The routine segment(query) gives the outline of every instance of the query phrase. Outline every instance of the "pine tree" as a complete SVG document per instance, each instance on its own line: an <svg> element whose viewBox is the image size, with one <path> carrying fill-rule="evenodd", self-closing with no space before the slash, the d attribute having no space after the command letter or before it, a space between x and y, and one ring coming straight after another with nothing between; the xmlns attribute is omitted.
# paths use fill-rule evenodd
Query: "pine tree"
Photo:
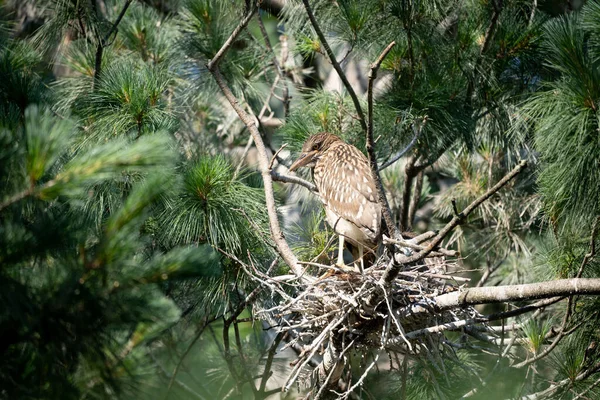
<svg viewBox="0 0 600 400"><path fill-rule="evenodd" d="M573 11L571 2L532 2L497 0L470 2L391 0L136 1L128 0L5 1L0 38L0 398L266 398L286 388L312 398L356 396L370 398L593 398L598 395L598 298L555 289L561 279L573 278L598 295L596 245L599 212L598 137L600 3L592 1ZM390 287L371 285L366 277L317 279L335 261L337 241L323 214L308 175L292 176L287 169L309 134L330 131L375 158L393 216L386 235L393 238L395 226L406 241L388 246L380 258L400 273L388 282L384 266L372 267ZM436 310L431 304L475 287L489 291L481 308L467 302ZM528 282L549 290L545 295L510 296L505 306L495 305L496 286L508 285L506 291ZM390 290L375 306L355 311L365 298L349 300L360 286L374 299L379 290ZM424 232L439 242L429 255L407 262L427 250L427 242L416 244L408 239ZM425 304L430 306L421 322L401 312ZM337 287L340 295L329 298L326 311L310 309ZM277 359L283 347L294 349L293 361Z"/></svg>

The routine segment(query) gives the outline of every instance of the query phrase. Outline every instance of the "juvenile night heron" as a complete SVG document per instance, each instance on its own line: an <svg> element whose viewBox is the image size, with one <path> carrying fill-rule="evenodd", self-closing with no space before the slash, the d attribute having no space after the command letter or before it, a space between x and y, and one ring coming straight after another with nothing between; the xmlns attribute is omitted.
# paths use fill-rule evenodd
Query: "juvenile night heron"
<svg viewBox="0 0 600 400"><path fill-rule="evenodd" d="M377 201L376 190L367 158L355 147L342 141L339 137L327 132L322 132L309 137L304 144L300 155L290 168L290 172L302 167L311 168L314 181L317 188L319 197L325 208L327 221L339 236L339 244L337 265L344 268L343 253L345 239L358 249L358 256L353 252L355 265L362 274L364 267L364 247L368 248L370 252L374 251L381 233L381 222L382 210ZM357 257L359 262L357 266Z"/></svg>

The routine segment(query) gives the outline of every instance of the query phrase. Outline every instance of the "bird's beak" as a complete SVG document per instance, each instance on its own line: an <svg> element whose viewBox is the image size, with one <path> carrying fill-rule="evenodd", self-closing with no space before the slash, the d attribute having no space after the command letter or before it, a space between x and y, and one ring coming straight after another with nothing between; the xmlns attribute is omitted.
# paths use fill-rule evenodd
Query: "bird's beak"
<svg viewBox="0 0 600 400"><path fill-rule="evenodd" d="M291 165L289 170L292 172L301 167L305 166L313 161L313 156L318 152L314 151L310 151L310 152L300 154L300 155L296 161Z"/></svg>

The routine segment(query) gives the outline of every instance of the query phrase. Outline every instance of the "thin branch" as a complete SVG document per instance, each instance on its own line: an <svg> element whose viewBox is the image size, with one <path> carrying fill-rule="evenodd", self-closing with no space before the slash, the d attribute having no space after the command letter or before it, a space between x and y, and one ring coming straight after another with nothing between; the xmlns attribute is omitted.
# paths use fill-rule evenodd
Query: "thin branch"
<svg viewBox="0 0 600 400"><path fill-rule="evenodd" d="M238 324L237 319L233 321L236 345L238 352L238 358L240 362L243 373L246 377L247 383L249 384L252 391L256 399L258 392L258 390L252 377L250 371L246 362L246 357L243 348Z"/></svg>
<svg viewBox="0 0 600 400"><path fill-rule="evenodd" d="M408 339L413 339L425 334L437 333L448 330L455 330L472 325L484 323L488 323L493 321L502 320L524 314L538 309L547 307L565 298L563 295L539 301L533 304L521 307L510 311L491 314L465 320L456 321L413 331L405 335ZM403 342L402 338L396 338L390 341L390 345L396 345Z"/></svg>
<svg viewBox="0 0 600 400"><path fill-rule="evenodd" d="M563 387L569 385L573 384L573 381L578 382L582 381L588 378L592 375L600 370L600 363L596 363L595 365L576 376L574 380L570 378L567 378L549 386L548 388L542 391L528 395L522 397L521 400L528 400L547 399L551 395Z"/></svg>
<svg viewBox="0 0 600 400"><path fill-rule="evenodd" d="M600 378L593 383L593 384L589 386L582 392L577 395L573 400L578 400L584 398L584 396L600 384Z"/></svg>
<svg viewBox="0 0 600 400"><path fill-rule="evenodd" d="M417 175L414 189L408 211L408 218L406 222L408 230L412 230L412 227L421 196L423 186L424 178L424 171L421 170Z"/></svg>
<svg viewBox="0 0 600 400"><path fill-rule="evenodd" d="M190 395L194 398L200 400L204 400L208 398L201 395L192 389L183 382L175 378L175 383L179 386ZM151 351L150 356L153 360L155 364L158 368L159 373L164 377L168 379L172 379L171 378L168 373L155 357Z"/></svg>
<svg viewBox="0 0 600 400"><path fill-rule="evenodd" d="M213 58L207 65L208 70L210 71L217 84L241 120L246 126L253 138L258 152L259 169L261 173L264 183L265 197L269 219L271 234L279 253L285 262L302 281L311 281L310 277L304 275L301 267L298 263L298 259L293 253L285 239L279 223L273 189L273 185L271 173L269 169L269 161L264 142L251 116L240 106L239 102L225 81L218 68L218 64L223 56L236 38L246 26L250 20L255 10L253 7L235 29L232 34Z"/></svg>
<svg viewBox="0 0 600 400"><path fill-rule="evenodd" d="M118 27L128 8L133 0L126 0L126 1L117 18L106 35L102 38L98 37L98 44L95 59L95 67L93 83L93 88L96 88L100 78L102 63L103 52L104 48L108 46L110 37L116 32Z"/></svg>
<svg viewBox="0 0 600 400"><path fill-rule="evenodd" d="M368 91L367 95L368 109L368 122L366 132L366 145L372 177L375 183L378 202L382 209L382 213L383 217L391 236L395 239L401 239L401 234L393 220L392 215L383 186L379 172L375 151L375 147L373 131L373 85L382 62L396 44L395 42L391 42L383 51L377 59L371 66L368 76Z"/></svg>
<svg viewBox="0 0 600 400"><path fill-rule="evenodd" d="M396 240L385 237L383 239L384 244L391 243L410 248L416 250L423 250L425 247L421 245L414 243L412 239L410 241L402 240ZM449 250L442 248L437 248L428 255L441 256L457 257L460 254L454 250Z"/></svg>
<svg viewBox="0 0 600 400"><path fill-rule="evenodd" d="M495 32L503 5L503 0L493 0L491 1L493 9L492 16L486 32L482 46L480 47L480 51L475 63L473 70L473 76L469 82L467 89L466 98L467 103L471 103L471 98L474 92L476 82L479 68L482 62L483 56L489 49L491 45L493 36Z"/></svg>
<svg viewBox="0 0 600 400"><path fill-rule="evenodd" d="M504 257L500 260L494 265L490 266L488 261L486 270L485 270L477 284L476 287L481 287L486 283L489 278L504 262L507 258L509 254L508 252L507 252Z"/></svg>
<svg viewBox="0 0 600 400"><path fill-rule="evenodd" d="M171 389L181 366L184 360L187 356L193 347L199 339L207 326L212 321L206 320L202 325L189 345L181 356L177 364L174 369L169 382L165 396L165 399L168 399Z"/></svg>
<svg viewBox="0 0 600 400"><path fill-rule="evenodd" d="M409 83L412 88L414 82L415 72L415 62L413 42L412 31L412 24L413 20L412 9L412 1L408 1L405 3L408 7L407 13L404 13L403 24L405 31L406 29L409 60Z"/></svg>
<svg viewBox="0 0 600 400"><path fill-rule="evenodd" d="M435 249L447 235L467 217L472 211L498 191L526 167L527 163L524 159L515 168L484 194L474 201L468 206L458 216L454 216L452 220L446 225L428 245L428 246L418 253L408 257L400 255L399 264L393 264L388 267L381 279L388 283L394 280L400 270L401 265L417 262L425 257Z"/></svg>
<svg viewBox="0 0 600 400"><path fill-rule="evenodd" d="M211 60L206 65L207 69L212 72L214 70L218 67L218 65L226 53L239 35L246 27L256 11L256 7L252 6L245 16L240 22L238 26L234 30L230 36Z"/></svg>
<svg viewBox="0 0 600 400"><path fill-rule="evenodd" d="M269 170L272 170L273 166L273 165L279 154L286 146L287 148L287 143L285 143L281 145L281 146L275 153L272 157L269 164Z"/></svg>
<svg viewBox="0 0 600 400"><path fill-rule="evenodd" d="M399 152L391 159L383 164L383 165L379 167L379 172L386 168L392 165L405 155L415 144L423 129L424 123L426 121L426 117L421 125L418 129L414 127L414 123L412 126L413 132L413 137L408 145Z"/></svg>
<svg viewBox="0 0 600 400"><path fill-rule="evenodd" d="M28 189L14 195L7 199L1 203L0 204L0 211L13 204L35 193L36 192L35 188L32 187Z"/></svg>
<svg viewBox="0 0 600 400"><path fill-rule="evenodd" d="M590 260L595 256L596 250L596 238L598 231L598 225L600 221L600 217L597 217L594 222L592 228L591 236L590 241L590 252L586 253L578 271L576 278L580 278L582 275L585 267Z"/></svg>
<svg viewBox="0 0 600 400"><path fill-rule="evenodd" d="M416 161L417 157L413 155L413 156L409 158L405 166L404 171L404 178L403 187L400 210L400 222L399 224L402 230L407 230L407 223L409 211L409 206L411 199L413 180L418 173L416 168L414 168Z"/></svg>
<svg viewBox="0 0 600 400"><path fill-rule="evenodd" d="M567 305L565 314L558 330L558 334L554 339L550 345L546 347L543 351L537 354L532 358L513 366L516 368L520 368L524 366L532 364L544 358L554 350L562 339L574 331L574 329L566 330L570 318L572 314L572 308L575 301L573 296L570 296ZM592 257L595 255L595 238L597 233L598 217L594 222L590 242L590 252L585 255L581 265L575 278L580 278L583 272L584 268Z"/></svg>
<svg viewBox="0 0 600 400"><path fill-rule="evenodd" d="M261 379L259 391L264 394L268 380L272 374L271 368L274 357L276 353L277 348L283 339L285 335L284 331L280 331L276 336L273 341L267 353L267 357L264 370Z"/></svg>
<svg viewBox="0 0 600 400"><path fill-rule="evenodd" d="M235 180L239 173L243 165L251 147L253 143L253 139L252 135L250 135L244 149L237 166L234 172L232 180Z"/></svg>
<svg viewBox="0 0 600 400"><path fill-rule="evenodd" d="M533 0L532 9L530 14L528 23L528 27L531 27L532 24L534 19L538 3L537 0Z"/></svg>
<svg viewBox="0 0 600 400"><path fill-rule="evenodd" d="M289 112L289 91L288 86L282 66L277 57L271 43L260 14L258 14L257 17L258 22L261 33L265 42L265 46L272 55L272 61L276 69L278 76L283 82L282 97L281 101L282 101L284 109L284 116L288 117L287 116ZM282 48L282 62L285 62L285 58L287 58L287 54L284 53Z"/></svg>
<svg viewBox="0 0 600 400"><path fill-rule="evenodd" d="M364 132L367 132L367 123L359 100L354 90L348 80L338 61L337 60L322 31L316 20L308 0L302 0L312 26L315 31L333 66L352 100L357 113L360 124Z"/></svg>
<svg viewBox="0 0 600 400"><path fill-rule="evenodd" d="M286 175L281 174L271 169L271 175L274 181L278 181L280 182L297 184L306 188L312 192L318 192L317 188L314 184L299 177L298 176Z"/></svg>
<svg viewBox="0 0 600 400"><path fill-rule="evenodd" d="M510 172L484 194L474 201L468 206L458 215L453 217L453 218L438 234L428 245L425 250L403 261L409 263L419 261L437 246L438 246L448 233L462 222L474 210L482 203L488 199L497 192L524 169L528 163L524 160L523 160Z"/></svg>

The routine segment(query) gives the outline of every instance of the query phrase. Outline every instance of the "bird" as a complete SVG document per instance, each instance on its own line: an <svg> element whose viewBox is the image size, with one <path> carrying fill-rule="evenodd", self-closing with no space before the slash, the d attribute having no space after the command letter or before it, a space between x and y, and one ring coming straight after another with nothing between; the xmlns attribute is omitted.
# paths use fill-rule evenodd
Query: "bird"
<svg viewBox="0 0 600 400"><path fill-rule="evenodd" d="M368 160L363 153L354 146L345 142L337 136L328 132L321 132L308 137L304 143L300 154L290 167L292 172L304 166L311 169L313 179L318 191L318 195L325 209L327 222L339 236L338 256L336 266L346 270L343 258L345 240L358 249L358 258L353 251L354 265L360 274L364 272L364 248L367 247L370 252L374 253L381 235L382 227L382 209L377 200L375 181L372 176Z"/></svg>

